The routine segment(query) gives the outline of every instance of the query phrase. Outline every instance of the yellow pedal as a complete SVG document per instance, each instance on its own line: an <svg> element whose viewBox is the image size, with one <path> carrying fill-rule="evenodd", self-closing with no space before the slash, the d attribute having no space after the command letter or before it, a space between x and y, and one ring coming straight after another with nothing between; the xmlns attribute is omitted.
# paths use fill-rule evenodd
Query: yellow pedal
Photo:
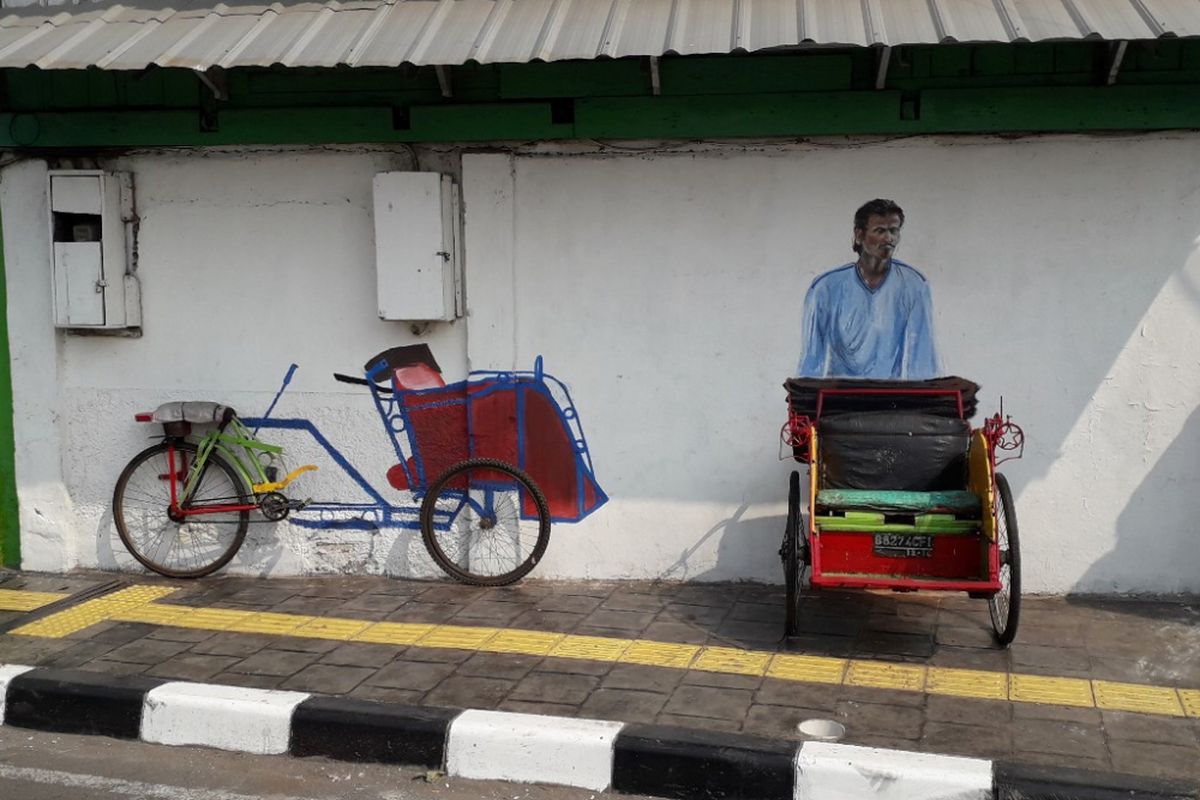
<svg viewBox="0 0 1200 800"><path fill-rule="evenodd" d="M319 470L316 465L309 464L300 467L290 472L283 480L275 482L257 484L252 486L252 489L255 494L282 490L303 473Z"/></svg>

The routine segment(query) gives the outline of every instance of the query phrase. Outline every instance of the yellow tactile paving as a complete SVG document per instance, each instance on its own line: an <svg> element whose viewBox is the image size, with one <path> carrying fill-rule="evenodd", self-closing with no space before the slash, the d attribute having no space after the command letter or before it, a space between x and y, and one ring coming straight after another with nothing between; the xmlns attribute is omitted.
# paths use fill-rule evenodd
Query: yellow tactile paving
<svg viewBox="0 0 1200 800"><path fill-rule="evenodd" d="M231 632L253 633L273 635L290 635L297 629L313 621L316 617L305 615L294 615L266 612L258 612L250 614L243 619L224 629Z"/></svg>
<svg viewBox="0 0 1200 800"><path fill-rule="evenodd" d="M481 627L453 626L446 625L436 627L416 643L419 647L477 650L499 633L501 629Z"/></svg>
<svg viewBox="0 0 1200 800"><path fill-rule="evenodd" d="M841 684L844 679L848 663L846 659L816 656L782 654L774 656L766 672L766 676L780 679L816 683Z"/></svg>
<svg viewBox="0 0 1200 800"><path fill-rule="evenodd" d="M173 593L176 589L153 586L136 586L120 590L111 594L84 602L12 630L11 634L49 638L61 638L85 629L101 622L112 620L116 614L140 607Z"/></svg>
<svg viewBox="0 0 1200 800"><path fill-rule="evenodd" d="M1186 714L1191 717L1200 718L1200 690L1187 690L1181 689L1177 691Z"/></svg>
<svg viewBox="0 0 1200 800"><path fill-rule="evenodd" d="M412 645L433 630L437 626L430 624L379 622L370 625L359 633L351 637L350 641L385 644L400 646Z"/></svg>
<svg viewBox="0 0 1200 800"><path fill-rule="evenodd" d="M1169 716L1184 716L1184 710L1179 697L1174 689L1126 683L1092 680L1096 707L1106 710L1118 710Z"/></svg>
<svg viewBox="0 0 1200 800"><path fill-rule="evenodd" d="M366 620L327 618L318 618L294 630L291 635L295 636L313 638L321 638L342 641L348 641L369 627L371 623Z"/></svg>
<svg viewBox="0 0 1200 800"><path fill-rule="evenodd" d="M925 689L927 693L982 699L1008 700L1008 677L1006 673L947 668L929 667Z"/></svg>
<svg viewBox="0 0 1200 800"><path fill-rule="evenodd" d="M705 647L692 665L692 669L730 674L763 675L772 654L767 652L758 652L722 647Z"/></svg>
<svg viewBox="0 0 1200 800"><path fill-rule="evenodd" d="M5 589L0 591L0 611L18 611L23 612L32 611L69 596L69 594Z"/></svg>
<svg viewBox="0 0 1200 800"><path fill-rule="evenodd" d="M1151 715L1200 717L1200 690L1071 678L936 667L863 659L849 659L644 640L633 640L526 630L364 620L157 603L176 590L159 586L135 586L67 608L13 630L13 634L54 638L67 636L104 621L135 622L176 627L433 648L441 648L556 657L734 674L763 675L784 681L855 686L972 698L1129 711ZM64 595L0 590L0 610L34 610Z"/></svg>
<svg viewBox="0 0 1200 800"><path fill-rule="evenodd" d="M1009 699L1016 702L1084 707L1094 706L1091 682L1085 679L1038 676L1015 673L1010 675Z"/></svg>
<svg viewBox="0 0 1200 800"><path fill-rule="evenodd" d="M553 648L548 655L553 657L557 657L603 661L617 661L633 643L628 640L611 638L574 635L568 635Z"/></svg>
<svg viewBox="0 0 1200 800"><path fill-rule="evenodd" d="M199 608L191 610L171 625L192 629L224 631L242 622L255 613L250 611L231 609L213 608Z"/></svg>
<svg viewBox="0 0 1200 800"><path fill-rule="evenodd" d="M907 691L922 691L925 685L926 668L922 666L906 665L854 659L850 661L845 681L847 685Z"/></svg>
<svg viewBox="0 0 1200 800"><path fill-rule="evenodd" d="M486 642L480 649L491 652L533 655L547 655L566 635L559 633L549 633L520 630L505 630L500 632Z"/></svg>
<svg viewBox="0 0 1200 800"><path fill-rule="evenodd" d="M677 644L644 640L634 640L618 660L625 663L661 667L687 669L701 649L698 645Z"/></svg>

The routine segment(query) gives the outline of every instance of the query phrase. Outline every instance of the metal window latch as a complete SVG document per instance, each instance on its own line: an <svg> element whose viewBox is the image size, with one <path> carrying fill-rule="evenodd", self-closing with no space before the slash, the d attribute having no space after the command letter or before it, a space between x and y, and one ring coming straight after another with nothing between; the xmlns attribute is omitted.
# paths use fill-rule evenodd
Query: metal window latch
<svg viewBox="0 0 1200 800"><path fill-rule="evenodd" d="M108 286L108 282L102 279L95 282L95 289L96 293L103 293L104 289Z"/></svg>
<svg viewBox="0 0 1200 800"><path fill-rule="evenodd" d="M449 262L451 255L448 251L437 251L434 255L440 256L444 262Z"/></svg>

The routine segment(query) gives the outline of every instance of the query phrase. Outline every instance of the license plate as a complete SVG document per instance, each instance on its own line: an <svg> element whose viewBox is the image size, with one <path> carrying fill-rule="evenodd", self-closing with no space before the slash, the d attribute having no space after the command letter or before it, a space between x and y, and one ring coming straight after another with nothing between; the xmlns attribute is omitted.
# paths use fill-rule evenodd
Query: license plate
<svg viewBox="0 0 1200 800"><path fill-rule="evenodd" d="M894 533L876 533L874 537L874 554L883 557L931 557L933 553L933 538L930 534Z"/></svg>

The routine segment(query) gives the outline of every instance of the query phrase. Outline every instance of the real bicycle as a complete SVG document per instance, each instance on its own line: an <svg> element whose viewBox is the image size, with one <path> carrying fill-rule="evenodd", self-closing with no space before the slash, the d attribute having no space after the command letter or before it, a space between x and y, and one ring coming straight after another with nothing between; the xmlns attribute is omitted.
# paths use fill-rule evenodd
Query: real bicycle
<svg viewBox="0 0 1200 800"><path fill-rule="evenodd" d="M580 521L608 500L596 481L578 416L565 385L543 371L540 356L530 372L476 371L464 381L446 385L426 345L391 348L366 362L363 379L334 375L340 381L368 386L398 461L386 474L390 486L412 499L395 503L352 465L308 419L270 419L270 414L295 373L294 364L263 419L241 419L233 409L215 402L173 402L134 416L137 421L163 424L162 440L133 457L118 479L113 498L114 519L122 543L143 566L169 577L190 578L211 574L230 562L242 545L250 522L289 522L301 528L376 530L386 528L419 529L430 556L447 574L466 583L501 586L517 581L538 565L548 546L551 523ZM297 478L318 468L312 463L284 473L284 448L258 439L257 431L264 428L311 436L340 470L369 495L370 503L301 499L287 495ZM202 435L192 434L196 425L212 426Z"/></svg>

